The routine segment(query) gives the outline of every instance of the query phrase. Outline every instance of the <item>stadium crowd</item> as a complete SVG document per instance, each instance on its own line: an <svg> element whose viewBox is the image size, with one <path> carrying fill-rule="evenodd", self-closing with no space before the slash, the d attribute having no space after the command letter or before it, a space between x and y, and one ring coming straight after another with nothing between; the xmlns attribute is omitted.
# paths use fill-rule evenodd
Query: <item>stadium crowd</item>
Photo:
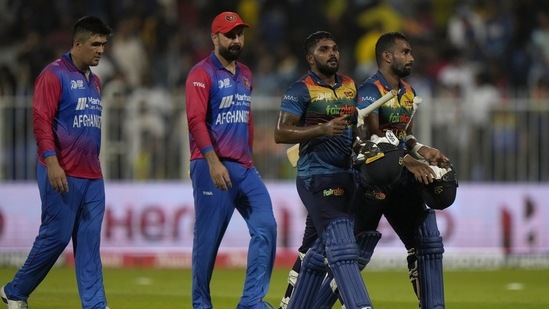
<svg viewBox="0 0 549 309"><path fill-rule="evenodd" d="M129 139L130 162L154 162L154 152L160 143L176 139L169 128L174 122L174 109L183 108L168 98L183 98L186 75L194 63L213 51L209 36L211 19L219 12L229 10L238 12L251 26L246 33L246 47L241 61L249 65L254 73L254 98L280 96L289 84L306 70L303 54L303 36L317 30L329 30L337 39L343 52L341 71L352 76L359 84L375 70L374 44L380 33L387 31L403 31L412 42L415 65L411 82L422 96L452 98L464 105L465 117L474 123L471 127L454 130L456 147L469 142L470 130L482 130L490 107L517 98L534 99L545 105L549 98L549 3L543 0L449 0L445 1L425 0L260 0L216 1L194 0L95 1L37 0L18 1L0 0L0 96L32 96L34 80L43 66L68 50L72 34L67 32L73 20L84 15L97 15L113 27L114 35L99 66L93 69L103 80L105 100L118 93L126 98L125 117L133 120L123 124L125 131L136 135ZM153 175L144 171L140 177L138 168L130 178L171 178L164 174ZM272 127L260 128L257 133L272 135ZM152 157L143 157L143 143L152 153ZM281 172L272 171L266 178L280 178ZM280 149L266 149L265 154L274 151L284 154ZM258 104L271 101L257 100Z"/></svg>

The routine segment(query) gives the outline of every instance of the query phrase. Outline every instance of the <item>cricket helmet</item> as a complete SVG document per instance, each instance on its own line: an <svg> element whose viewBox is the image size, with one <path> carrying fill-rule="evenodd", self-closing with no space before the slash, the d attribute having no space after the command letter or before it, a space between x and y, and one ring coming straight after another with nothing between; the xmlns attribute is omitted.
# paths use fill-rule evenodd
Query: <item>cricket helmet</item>
<svg viewBox="0 0 549 309"><path fill-rule="evenodd" d="M440 168L436 166L431 166L437 176L432 183L426 185L422 185L422 189L421 193L425 203L431 208L441 210L451 206L455 200L457 192L458 182L454 168L451 164L448 168Z"/></svg>

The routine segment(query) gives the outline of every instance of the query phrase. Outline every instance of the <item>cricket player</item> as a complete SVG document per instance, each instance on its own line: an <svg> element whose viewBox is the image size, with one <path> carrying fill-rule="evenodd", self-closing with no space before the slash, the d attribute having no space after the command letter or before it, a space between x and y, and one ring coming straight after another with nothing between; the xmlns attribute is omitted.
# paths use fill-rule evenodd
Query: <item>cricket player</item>
<svg viewBox="0 0 549 309"><path fill-rule="evenodd" d="M351 116L355 113L356 87L355 83L350 77L338 73L340 56L339 49L332 34L325 31L318 31L308 36L304 44L305 58L310 68L309 72L289 87L283 97L275 131L275 142L280 143L300 143L296 183L298 193L308 212L306 232L304 238L304 246L308 246L307 242L318 235L318 239L304 255L293 293L286 308L292 309L315 308L313 304L326 273L330 270L339 283L339 292L345 303L347 309L371 308L371 303L358 266L359 252L353 231L353 217L350 213L351 203L355 190L354 176L350 160L353 141L353 134L351 126Z"/></svg>
<svg viewBox="0 0 549 309"><path fill-rule="evenodd" d="M378 186L374 184L361 182L362 205L356 208L356 230L375 231L382 215L384 215L403 243L408 252L407 261L410 279L422 309L445 309L444 294L442 257L444 250L443 242L438 229L434 210L426 206L422 194L422 187L432 183L438 176L430 165L446 168L450 166L450 160L436 148L419 143L413 134L413 102L416 92L403 78L409 75L414 61L408 40L402 33L391 32L381 35L376 44L376 56L378 71L358 87L358 108L363 109L392 89L398 89L398 96L376 109L364 119L367 135L364 139L369 139L373 136L383 137L389 129L398 138L400 145L406 152L402 163L405 167L399 179L389 185Z"/></svg>
<svg viewBox="0 0 549 309"><path fill-rule="evenodd" d="M261 178L252 161L253 135L253 125L251 109L251 95L253 86L252 73L247 66L237 61L244 45L244 29L249 27L235 12L223 12L215 17L211 26L211 38L215 48L209 56L198 63L192 68L186 81L186 107L191 151L190 174L194 191L195 218L192 263L192 296L193 308L200 309L213 308L210 290L210 282L219 246L235 209L241 214L247 224L251 238L249 246L244 290L237 309L261 309L270 307L263 299L267 293L274 264L276 245L277 227L273 213L270 196Z"/></svg>
<svg viewBox="0 0 549 309"><path fill-rule="evenodd" d="M105 208L105 193L103 177L99 159L102 119L101 82L89 67L97 66L103 54L111 29L96 17L86 16L75 22L72 37L72 48L59 59L46 66L36 80L33 101L33 122L38 151L37 179L42 205L42 216L38 235L24 264L17 272L12 280L0 289L0 296L10 309L28 308L27 300L31 294L43 280L71 240L73 244L76 277L82 308L89 309L108 309L104 291L100 250L101 229Z"/></svg>

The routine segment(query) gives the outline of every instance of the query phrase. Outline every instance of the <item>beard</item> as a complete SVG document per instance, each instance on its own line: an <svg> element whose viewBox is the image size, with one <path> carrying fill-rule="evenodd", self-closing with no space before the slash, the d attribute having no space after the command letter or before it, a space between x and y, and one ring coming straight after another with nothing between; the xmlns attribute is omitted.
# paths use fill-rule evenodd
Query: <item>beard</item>
<svg viewBox="0 0 549 309"><path fill-rule="evenodd" d="M392 65L391 68L392 72L401 78L407 77L411 72L411 66L410 66L395 64L396 65Z"/></svg>
<svg viewBox="0 0 549 309"><path fill-rule="evenodd" d="M337 63L335 65L331 65L327 63L325 64L320 63L320 62L315 59L317 70L324 75L329 76L336 74L339 68L339 62L335 62Z"/></svg>
<svg viewBox="0 0 549 309"><path fill-rule="evenodd" d="M242 49L239 45L233 45L228 48L222 47L224 46L219 46L219 53L222 57L228 61L237 61L240 56Z"/></svg>

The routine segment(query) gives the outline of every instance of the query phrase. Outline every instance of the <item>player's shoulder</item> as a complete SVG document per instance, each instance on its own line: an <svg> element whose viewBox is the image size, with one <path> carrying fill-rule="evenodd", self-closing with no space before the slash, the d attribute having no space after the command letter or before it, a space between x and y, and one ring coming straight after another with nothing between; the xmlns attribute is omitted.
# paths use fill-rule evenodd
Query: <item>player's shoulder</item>
<svg viewBox="0 0 549 309"><path fill-rule="evenodd" d="M237 62L237 64L239 68L239 75L242 76L243 80L248 81L248 83L253 83L253 77L251 69L246 65L240 62Z"/></svg>
<svg viewBox="0 0 549 309"><path fill-rule="evenodd" d="M241 62L237 62L238 66L239 66L242 73L251 74L251 69L245 64Z"/></svg>
<svg viewBox="0 0 549 309"><path fill-rule="evenodd" d="M416 92L415 90L411 85L411 84L404 80L401 80L401 83L406 92L410 92L414 94L415 96Z"/></svg>
<svg viewBox="0 0 549 309"><path fill-rule="evenodd" d="M63 76L66 76L69 71L68 67L61 58L49 63L45 66L37 77L37 81L39 80L47 82L59 82L63 80Z"/></svg>
<svg viewBox="0 0 549 309"><path fill-rule="evenodd" d="M306 101L308 100L309 89L307 85L307 79L310 77L306 74L301 77L293 82L286 90L282 99L282 102L288 101L294 103Z"/></svg>
<svg viewBox="0 0 549 309"><path fill-rule="evenodd" d="M292 82L288 88L289 89L306 89L308 84L313 83L315 82L309 74L304 74L306 75L303 75L299 78L293 82Z"/></svg>
<svg viewBox="0 0 549 309"><path fill-rule="evenodd" d="M370 77L365 80L358 86L358 90L361 92L380 92L380 81L374 77Z"/></svg>
<svg viewBox="0 0 549 309"><path fill-rule="evenodd" d="M55 74L59 74L63 72L67 72L68 70L68 66L62 58L60 58L51 62L44 67L41 73L42 74L46 73L47 72Z"/></svg>
<svg viewBox="0 0 549 309"><path fill-rule="evenodd" d="M213 66L208 60L208 58L205 58L194 65L189 71L189 72L187 76L187 83L190 81L199 82L203 82L207 80L211 80L212 79L213 71L214 71Z"/></svg>
<svg viewBox="0 0 549 309"><path fill-rule="evenodd" d="M213 65L209 60L209 57L207 57L194 64L189 71L189 75L196 72L205 72L209 70Z"/></svg>
<svg viewBox="0 0 549 309"><path fill-rule="evenodd" d="M355 80L350 76L345 74L339 73L338 74L339 78L341 78L342 83L355 83Z"/></svg>

